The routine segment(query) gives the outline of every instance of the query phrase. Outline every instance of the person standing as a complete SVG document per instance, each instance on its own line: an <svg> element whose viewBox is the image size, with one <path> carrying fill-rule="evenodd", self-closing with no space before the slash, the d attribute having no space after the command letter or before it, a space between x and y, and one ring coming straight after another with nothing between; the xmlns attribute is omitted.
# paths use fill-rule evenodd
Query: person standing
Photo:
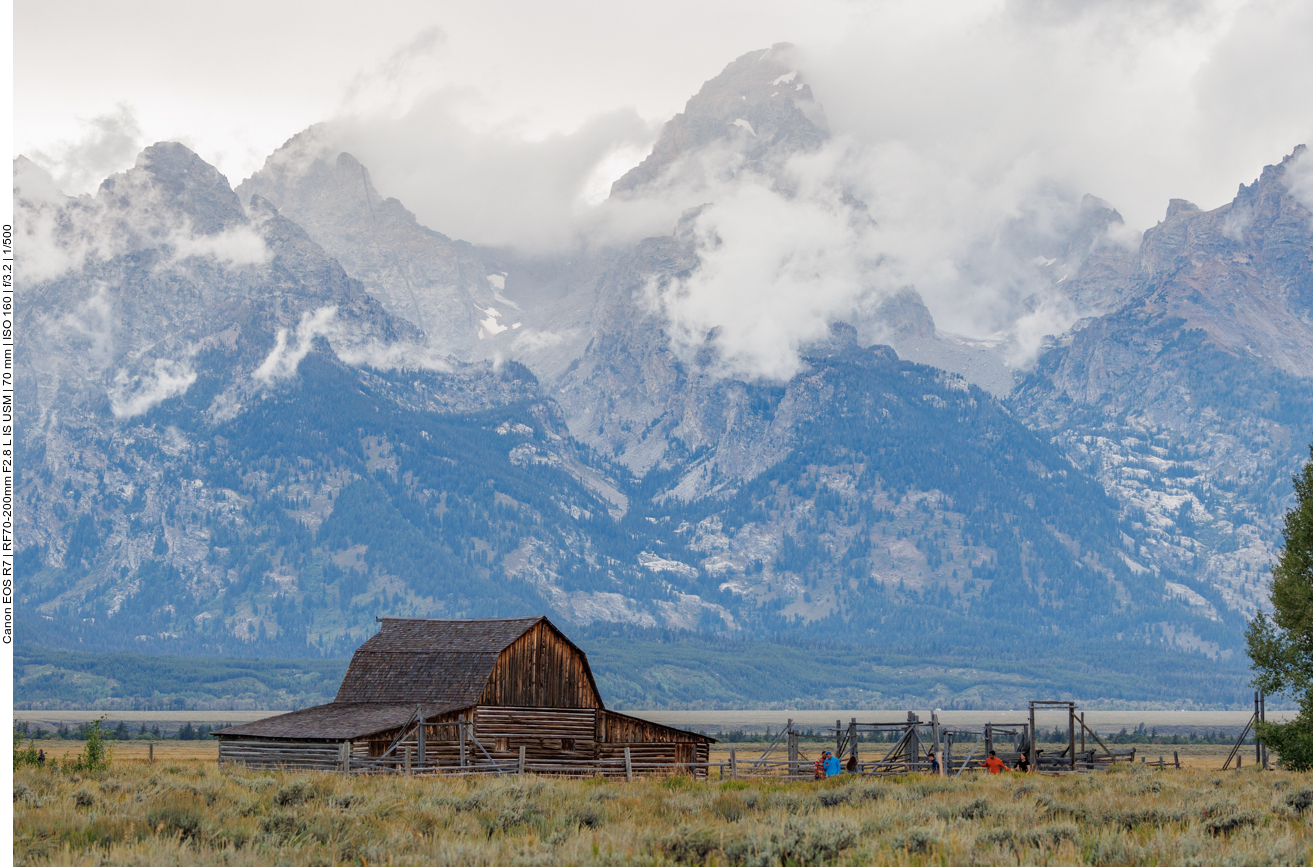
<svg viewBox="0 0 1313 867"><path fill-rule="evenodd" d="M39 749L37 757L37 762L38 768L44 768L46 761L46 757L43 749Z"/></svg>
<svg viewBox="0 0 1313 867"><path fill-rule="evenodd" d="M940 775L940 764L936 756L935 752L932 750L928 752L928 757L930 764L930 772L934 775Z"/></svg>
<svg viewBox="0 0 1313 867"><path fill-rule="evenodd" d="M840 775L842 772L842 765L840 759L827 751L827 757L824 764L825 775L827 778Z"/></svg>
<svg viewBox="0 0 1313 867"><path fill-rule="evenodd" d="M817 779L823 779L826 775L826 762L830 755L829 750L824 750L821 755L814 764L814 777Z"/></svg>
<svg viewBox="0 0 1313 867"><path fill-rule="evenodd" d="M984 764L988 771L991 775L1000 773L1007 768L1006 764L998 758L995 750L990 750L989 755Z"/></svg>
<svg viewBox="0 0 1313 867"><path fill-rule="evenodd" d="M1020 772L1027 773L1031 771L1032 767L1029 761L1026 751L1023 750L1020 754L1016 766L1016 770Z"/></svg>

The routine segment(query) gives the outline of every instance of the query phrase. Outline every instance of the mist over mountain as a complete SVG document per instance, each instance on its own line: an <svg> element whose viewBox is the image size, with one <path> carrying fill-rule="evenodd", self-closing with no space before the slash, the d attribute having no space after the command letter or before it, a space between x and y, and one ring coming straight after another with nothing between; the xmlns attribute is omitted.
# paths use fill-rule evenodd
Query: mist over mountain
<svg viewBox="0 0 1313 867"><path fill-rule="evenodd" d="M1279 535L1278 522L1313 426L1313 164L1302 146L1213 212L1174 199L1163 222L1136 238L1110 202L1050 190L952 262L956 282L994 287L986 336L941 331L917 287L937 246L914 245L881 192L880 161L829 128L793 47L780 45L735 59L663 127L649 156L614 182L610 197L561 249L482 246L450 238L374 187L370 167L336 145L344 134L329 123L298 133L237 187L181 144L157 143L91 195L65 197L42 169L20 157L13 170L29 292L20 300L20 562L32 588L23 617L48 646L192 653L340 653L369 634L377 613L484 617L546 610L581 629L692 630L721 636L814 638L978 657L986 647L1071 658L1095 651L1117 664L1193 665L1203 657L1231 672Z"/></svg>

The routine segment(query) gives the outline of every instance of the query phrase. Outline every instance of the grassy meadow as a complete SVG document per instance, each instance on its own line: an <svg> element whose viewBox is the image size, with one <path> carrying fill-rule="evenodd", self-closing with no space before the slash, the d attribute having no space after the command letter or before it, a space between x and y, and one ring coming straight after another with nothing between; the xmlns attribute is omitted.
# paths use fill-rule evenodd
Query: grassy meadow
<svg viewBox="0 0 1313 867"><path fill-rule="evenodd" d="M118 756L109 770L88 773L56 768L23 768L14 774L14 859L19 865L467 865L716 864L720 865L913 864L1021 865L1026 864L1274 865L1307 863L1313 848L1313 776L1285 772L1123 769L1116 772L1067 776L973 775L948 780L920 775L876 780L843 777L819 783L696 782L686 777L618 781L545 778L406 778L218 770L211 761L182 755L148 764Z"/></svg>

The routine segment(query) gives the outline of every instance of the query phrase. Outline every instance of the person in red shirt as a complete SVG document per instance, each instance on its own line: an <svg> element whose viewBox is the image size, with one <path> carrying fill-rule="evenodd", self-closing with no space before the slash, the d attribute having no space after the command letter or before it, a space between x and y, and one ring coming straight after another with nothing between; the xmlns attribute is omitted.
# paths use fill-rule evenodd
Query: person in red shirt
<svg viewBox="0 0 1313 867"><path fill-rule="evenodd" d="M829 750L825 750L818 759L814 762L814 777L817 779L824 779L826 776L825 762L831 754Z"/></svg>
<svg viewBox="0 0 1313 867"><path fill-rule="evenodd" d="M999 774L1003 770L1007 769L1006 764L998 758L995 751L991 750L987 759L984 764L990 774Z"/></svg>

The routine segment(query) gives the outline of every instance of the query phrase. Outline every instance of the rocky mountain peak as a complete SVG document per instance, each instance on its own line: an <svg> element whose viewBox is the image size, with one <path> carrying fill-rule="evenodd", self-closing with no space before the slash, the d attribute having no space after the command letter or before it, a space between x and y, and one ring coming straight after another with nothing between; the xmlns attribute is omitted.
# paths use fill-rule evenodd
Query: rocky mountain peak
<svg viewBox="0 0 1313 867"><path fill-rule="evenodd" d="M365 167L354 155L324 147L313 127L290 139L267 159L263 167L236 188L242 201L268 200L286 218L296 223L338 260L389 313L416 326L430 347L463 359L485 357L490 340L519 328L516 306L501 295L506 273L486 262L471 244L454 240L419 223L414 214L395 198L382 198Z"/></svg>
<svg viewBox="0 0 1313 867"><path fill-rule="evenodd" d="M102 183L101 190L112 197L121 196L130 197L138 181L146 181L166 204L188 216L193 233L208 235L215 234L247 221L241 204L225 176L185 146L176 142L161 142L146 148L139 156L134 168L125 173L112 176Z"/></svg>
<svg viewBox="0 0 1313 867"><path fill-rule="evenodd" d="M829 136L823 111L793 62L793 45L780 42L770 48L751 52L730 63L720 74L704 83L700 91L687 102L685 110L666 123L650 155L613 184L612 196L632 192L663 177L682 160L711 145L726 144L742 153L749 167L757 167L773 158L784 158L795 152L816 147Z"/></svg>
<svg viewBox="0 0 1313 867"><path fill-rule="evenodd" d="M1202 210L1196 205L1184 199L1176 198L1172 198L1169 202L1166 214L1166 219L1170 220L1181 215L1186 214L1198 213Z"/></svg>

